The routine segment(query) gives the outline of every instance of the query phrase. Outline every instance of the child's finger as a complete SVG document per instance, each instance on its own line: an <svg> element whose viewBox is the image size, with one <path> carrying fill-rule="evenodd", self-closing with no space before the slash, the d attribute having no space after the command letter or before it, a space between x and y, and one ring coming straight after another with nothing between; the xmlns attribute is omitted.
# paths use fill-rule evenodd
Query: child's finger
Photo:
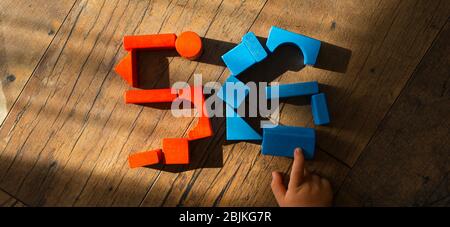
<svg viewBox="0 0 450 227"><path fill-rule="evenodd" d="M283 186L283 182L281 174L277 172L272 172L272 180L271 187L274 195L279 205L283 200L284 198L286 193L286 189L284 185Z"/></svg>
<svg viewBox="0 0 450 227"><path fill-rule="evenodd" d="M300 148L296 148L294 152L294 161L292 167L288 188L295 188L299 186L300 186L303 181L304 175L304 156L302 151Z"/></svg>

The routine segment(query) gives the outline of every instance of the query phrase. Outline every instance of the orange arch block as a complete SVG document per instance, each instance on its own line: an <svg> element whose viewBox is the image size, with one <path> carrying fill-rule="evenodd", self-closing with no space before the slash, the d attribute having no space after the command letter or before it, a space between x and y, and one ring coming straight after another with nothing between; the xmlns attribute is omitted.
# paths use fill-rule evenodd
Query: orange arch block
<svg viewBox="0 0 450 227"><path fill-rule="evenodd" d="M205 103L204 95L203 94L203 90L201 86L197 87L193 87L185 88L179 91L178 97L185 100L189 101L194 104L195 108L199 111L199 116L197 125L188 133L188 140L195 140L205 138L213 135L210 119L208 115Z"/></svg>

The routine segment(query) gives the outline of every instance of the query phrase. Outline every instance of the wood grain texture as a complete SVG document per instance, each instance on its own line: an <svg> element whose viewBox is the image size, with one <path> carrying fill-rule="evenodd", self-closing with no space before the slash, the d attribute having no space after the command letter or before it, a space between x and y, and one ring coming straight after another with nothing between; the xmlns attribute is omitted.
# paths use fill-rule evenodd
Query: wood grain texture
<svg viewBox="0 0 450 227"><path fill-rule="evenodd" d="M145 1L96 1L78 0L43 57L0 130L0 187L32 206L270 206L276 205L270 190L270 171L277 170L288 173L291 165L290 159L260 155L260 145L251 143L229 143L224 141L225 128L224 119L213 118L214 137L193 142L191 148L191 164L186 167L173 167L128 169L127 157L131 152L161 148L161 138L185 136L196 120L190 118L175 118L165 105L124 105L123 94L129 88L113 70L114 65L126 54L121 48L122 37L126 34L174 33L191 30L204 37L205 51L199 61L190 61L174 56L173 52L139 53L141 88L167 87L177 81L186 81L193 84L193 73L202 73L204 83L210 81L224 81L229 74L219 57L226 52L249 30L265 38L271 25L276 25L311 36L352 51L352 57L345 73L326 70L327 64L321 68L303 67L297 49L288 48L275 52L278 57L254 69L283 83L318 80L329 97L333 121L331 126L319 127L319 147L316 160L308 163L308 167L331 180L335 188L339 188L349 170L375 131L377 126L396 98L449 15L446 2L408 1L242 1L238 0L226 1L163 0ZM281 123L289 125L312 126L310 108L303 99L289 99L282 107ZM332 65L341 62L333 52L322 55L322 60ZM283 63L283 67L273 67L274 63Z"/></svg>
<svg viewBox="0 0 450 227"><path fill-rule="evenodd" d="M412 78L380 126L376 134L355 165L342 187L337 198L337 205L370 206L450 206L450 155L449 151L450 143L450 94L449 86L450 76L450 20L445 27L434 44L418 67Z"/></svg>
<svg viewBox="0 0 450 227"><path fill-rule="evenodd" d="M0 125L3 123L4 119L36 67L39 61L69 12L75 1L76 0L65 0L52 2L44 0L29 1L23 0L2 0L0 3Z"/></svg>
<svg viewBox="0 0 450 227"><path fill-rule="evenodd" d="M275 25L319 39L333 45L351 50L351 58L345 73L335 72L321 68L306 67L298 72L285 73L280 79L280 83L317 80L321 85L321 90L327 94L331 118L331 124L323 127L316 127L318 134L318 146L322 149L352 166L370 139L382 119L412 74L414 69L429 47L450 14L450 5L445 1L374 1L281 1L269 1L252 29L258 36L266 37L270 26ZM281 112L290 113L296 113L298 125L313 126L312 122L311 111L308 105L294 105ZM338 61L339 56L335 52L331 52L326 55L319 56L319 61L330 63Z"/></svg>
<svg viewBox="0 0 450 227"><path fill-rule="evenodd" d="M0 191L0 207L25 207L25 205L23 203L19 201L15 198L5 192L1 190Z"/></svg>

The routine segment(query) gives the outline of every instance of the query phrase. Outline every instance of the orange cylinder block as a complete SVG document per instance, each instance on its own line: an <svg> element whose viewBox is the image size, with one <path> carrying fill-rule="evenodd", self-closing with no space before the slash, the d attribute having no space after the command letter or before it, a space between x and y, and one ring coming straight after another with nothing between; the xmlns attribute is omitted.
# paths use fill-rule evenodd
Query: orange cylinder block
<svg viewBox="0 0 450 227"><path fill-rule="evenodd" d="M176 40L175 44L176 50L180 56L190 60L194 60L198 58L202 53L203 48L202 43L202 41L200 37L197 33L191 31L187 31L180 34L180 35Z"/></svg>

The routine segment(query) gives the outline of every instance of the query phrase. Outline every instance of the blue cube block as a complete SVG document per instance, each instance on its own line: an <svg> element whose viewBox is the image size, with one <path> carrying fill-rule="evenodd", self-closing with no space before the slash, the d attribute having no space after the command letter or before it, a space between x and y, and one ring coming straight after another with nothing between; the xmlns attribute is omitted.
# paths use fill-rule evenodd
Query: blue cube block
<svg viewBox="0 0 450 227"><path fill-rule="evenodd" d="M266 45L270 52L274 52L277 47L284 44L293 44L300 48L303 54L304 60L304 65L315 65L319 52L321 45L320 41L303 35L292 32L273 26L272 26L270 30Z"/></svg>
<svg viewBox="0 0 450 227"><path fill-rule="evenodd" d="M256 62L260 62L266 58L267 57L267 53L266 51L257 38L254 34L253 32L250 32L245 35L244 35L242 39L242 43L244 43L249 51L250 51L253 57Z"/></svg>
<svg viewBox="0 0 450 227"><path fill-rule="evenodd" d="M227 104L234 108L236 110L245 99L249 93L250 89L249 87L235 77L234 76L230 76L225 82L219 91L218 90L217 96Z"/></svg>
<svg viewBox="0 0 450 227"><path fill-rule="evenodd" d="M226 108L226 139L229 140L262 140L261 135L256 132L249 124L236 113L233 108L225 104Z"/></svg>
<svg viewBox="0 0 450 227"><path fill-rule="evenodd" d="M311 98L311 103L312 113L315 126L316 125L321 125L328 124L330 121L329 113L325 94L323 93L319 93L321 94L313 95Z"/></svg>
<svg viewBox="0 0 450 227"><path fill-rule="evenodd" d="M281 85L277 85L266 87L266 95L267 99L282 98L292 97L317 94L319 91L318 81L312 81L312 82L298 83L285 84ZM272 91L275 87L279 90L278 94L272 94Z"/></svg>
<svg viewBox="0 0 450 227"><path fill-rule="evenodd" d="M304 155L306 159L313 159L315 152L315 130L311 128L296 127L286 126L276 126L272 128L263 128L262 154L267 155L293 157L294 149L298 147L302 148Z"/></svg>
<svg viewBox="0 0 450 227"><path fill-rule="evenodd" d="M244 71L248 68L256 63L256 61L251 53L248 49L245 44L241 43L226 53L222 56L222 59L227 67L230 71L232 75L237 75Z"/></svg>
<svg viewBox="0 0 450 227"><path fill-rule="evenodd" d="M267 57L267 53L264 48L260 43L255 35L251 31L242 37L242 42L222 56L222 59L227 67L234 76L238 75L253 65Z"/></svg>

